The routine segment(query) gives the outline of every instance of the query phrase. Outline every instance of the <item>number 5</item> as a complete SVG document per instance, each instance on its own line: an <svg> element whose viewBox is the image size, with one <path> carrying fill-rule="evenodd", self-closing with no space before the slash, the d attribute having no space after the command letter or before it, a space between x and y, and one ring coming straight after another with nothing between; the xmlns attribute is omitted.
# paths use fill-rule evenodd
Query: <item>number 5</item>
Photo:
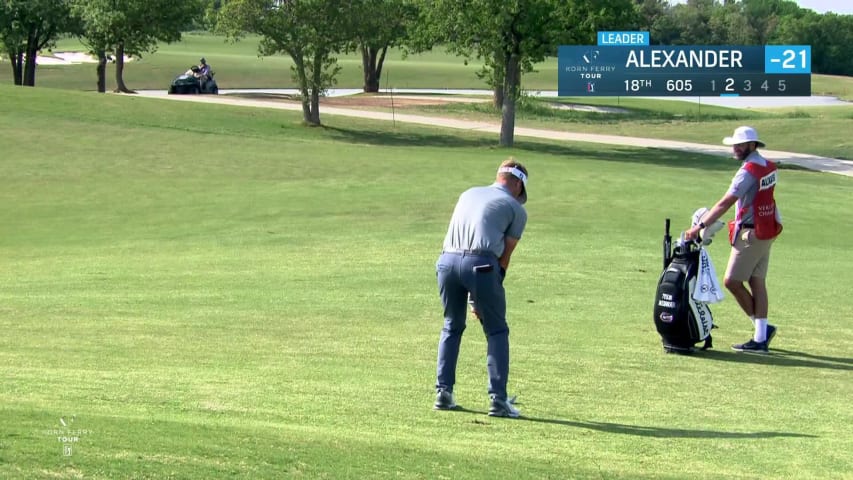
<svg viewBox="0 0 853 480"><path fill-rule="evenodd" d="M778 90L784 92L786 89L786 80L779 80L778 85Z"/></svg>

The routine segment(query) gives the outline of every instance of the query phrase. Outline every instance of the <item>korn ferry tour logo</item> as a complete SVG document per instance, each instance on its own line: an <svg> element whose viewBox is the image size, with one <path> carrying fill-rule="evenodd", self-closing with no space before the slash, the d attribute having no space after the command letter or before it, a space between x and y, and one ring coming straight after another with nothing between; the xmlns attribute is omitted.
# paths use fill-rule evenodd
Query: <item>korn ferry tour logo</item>
<svg viewBox="0 0 853 480"><path fill-rule="evenodd" d="M584 47L575 46L569 47L560 46L558 60L559 76L558 74L559 90L564 91L594 95L598 93L598 82L604 79L607 73L614 73L618 67L610 62L606 51L607 47L588 46Z"/></svg>
<svg viewBox="0 0 853 480"><path fill-rule="evenodd" d="M569 73L576 78L591 83L590 80L601 79L603 74L609 72L614 72L617 67L613 65L609 65L602 61L602 54L601 49L593 47L586 49L580 49L574 50L571 57L561 69L564 72Z"/></svg>
<svg viewBox="0 0 853 480"><path fill-rule="evenodd" d="M66 416L59 417L57 424L53 427L44 431L44 434L61 445L61 449L62 455L68 457L72 456L84 437L93 434L93 431L82 427L76 415Z"/></svg>

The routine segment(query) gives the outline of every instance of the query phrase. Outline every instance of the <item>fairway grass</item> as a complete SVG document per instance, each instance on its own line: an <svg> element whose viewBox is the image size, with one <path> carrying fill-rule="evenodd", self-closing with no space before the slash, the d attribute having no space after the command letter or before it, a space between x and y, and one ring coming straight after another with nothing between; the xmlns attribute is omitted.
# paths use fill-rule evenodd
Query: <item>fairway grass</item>
<svg viewBox="0 0 853 480"><path fill-rule="evenodd" d="M770 275L771 321L780 327L770 356L732 353L727 345L748 339L751 327L730 296L715 308L715 350L689 357L664 355L650 315L660 265L663 219L672 217L675 231L685 228L695 208L712 205L726 189L737 164L728 159L658 150L522 140L512 149L497 149L494 136L326 116L322 128L304 127L298 112L152 101L135 97L0 86L0 426L0 479L212 478L409 479L575 478L586 479L732 479L851 478L853 366L850 290L853 266L848 239L853 227L838 216L853 210L849 177L783 168L777 193L786 229L775 245ZM529 222L506 279L512 355L509 391L518 395L524 420L487 417L485 341L475 321L463 339L456 393L463 412L433 412L436 344L442 319L433 270L456 197L467 187L492 181L497 164L511 154L531 170ZM722 235L708 249L721 273L729 250Z"/></svg>

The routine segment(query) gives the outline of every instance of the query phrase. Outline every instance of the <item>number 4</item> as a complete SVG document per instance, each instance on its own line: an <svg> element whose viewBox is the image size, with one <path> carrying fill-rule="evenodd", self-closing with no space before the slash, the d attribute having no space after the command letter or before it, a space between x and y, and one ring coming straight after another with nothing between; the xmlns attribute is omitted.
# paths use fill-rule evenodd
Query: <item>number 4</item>
<svg viewBox="0 0 853 480"><path fill-rule="evenodd" d="M761 87L764 91L768 91L769 89L769 85L767 80L766 80L762 83Z"/></svg>

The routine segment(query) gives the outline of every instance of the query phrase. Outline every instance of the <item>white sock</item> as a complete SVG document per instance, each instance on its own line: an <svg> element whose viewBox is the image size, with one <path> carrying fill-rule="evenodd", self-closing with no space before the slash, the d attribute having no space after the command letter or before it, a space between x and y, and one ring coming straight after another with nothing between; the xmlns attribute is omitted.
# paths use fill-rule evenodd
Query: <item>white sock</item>
<svg viewBox="0 0 853 480"><path fill-rule="evenodd" d="M766 341L766 337L767 327L768 322L767 318L755 318L755 326L754 341L758 342L762 342Z"/></svg>

